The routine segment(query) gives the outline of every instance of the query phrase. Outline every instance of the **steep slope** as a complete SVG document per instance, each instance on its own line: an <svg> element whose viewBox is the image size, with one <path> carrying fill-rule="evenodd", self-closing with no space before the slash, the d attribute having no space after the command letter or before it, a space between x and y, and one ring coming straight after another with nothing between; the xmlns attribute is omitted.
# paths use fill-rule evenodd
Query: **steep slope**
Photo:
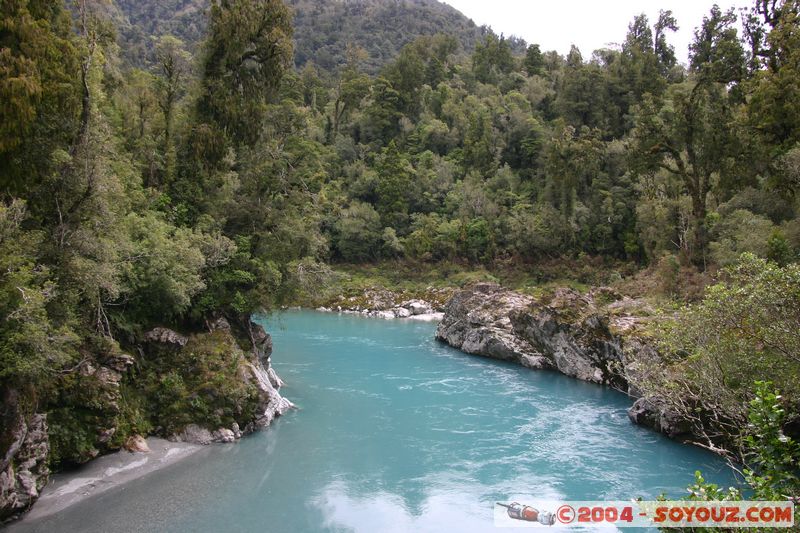
<svg viewBox="0 0 800 533"><path fill-rule="evenodd" d="M311 60L322 69L329 70L344 62L347 45L352 44L367 50L368 56L363 65L366 71L374 73L394 58L402 47L419 36L443 33L456 37L464 50L471 50L478 39L489 30L477 26L469 19L454 8L436 0L349 0L339 1L289 0L295 12L295 61L299 67Z"/></svg>
<svg viewBox="0 0 800 533"><path fill-rule="evenodd" d="M471 50L475 42L489 30L479 27L453 7L434 0L287 0L295 14L295 63L299 68L309 61L330 72L345 61L347 47L351 44L363 48L369 54L361 66L368 72L374 73L393 58L404 45L420 36L444 33L457 37L464 50ZM112 16L118 27L120 43L126 59L136 65L146 65L151 59L153 37L171 33L186 42L190 50L194 50L203 37L206 21L206 12L211 0L116 0L116 9Z"/></svg>

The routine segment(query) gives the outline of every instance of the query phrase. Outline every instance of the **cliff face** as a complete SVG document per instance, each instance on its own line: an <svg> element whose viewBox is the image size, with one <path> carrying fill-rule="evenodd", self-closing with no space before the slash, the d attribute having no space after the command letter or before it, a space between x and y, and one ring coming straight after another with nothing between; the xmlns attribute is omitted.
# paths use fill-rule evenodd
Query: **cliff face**
<svg viewBox="0 0 800 533"><path fill-rule="evenodd" d="M35 502L48 479L49 471L47 460L49 448L46 419L44 414L25 414L18 392L13 390L6 390L3 396L2 432L0 436L3 449L0 458L0 524L4 520L25 511Z"/></svg>
<svg viewBox="0 0 800 533"><path fill-rule="evenodd" d="M51 463L84 463L104 453L125 447L134 451L147 451L141 435L154 434L175 440L204 444L235 441L244 435L265 427L294 406L279 393L282 382L271 366L272 340L260 325L251 324L248 332L234 332L226 320L220 319L209 325L210 331L186 335L164 328L157 328L147 333L136 351L137 357L119 353L87 358L70 377L61 397L52 400L46 413L25 413L23 397L16 391L4 391L0 451L0 522L14 518L31 507L48 481Z"/></svg>
<svg viewBox="0 0 800 533"><path fill-rule="evenodd" d="M456 294L446 307L445 316L436 333L437 338L468 353L512 361L532 369L552 369L584 381L613 386L627 392L627 383L624 377L627 358L623 351L620 339L611 333L609 318L597 313L592 296L586 297L568 289L559 289L549 304L544 304L534 298L510 291L493 284L479 284L473 288Z"/></svg>
<svg viewBox="0 0 800 533"><path fill-rule="evenodd" d="M636 376L651 364L657 363L658 355L646 342L632 332L643 319L635 313L642 310L639 302L624 298L607 288L594 289L587 296L568 289L558 289L551 298L538 299L505 289L495 284L479 284L455 294L445 308L445 315L436 332L437 339L467 353L513 362L532 369L553 370L584 381L610 386L637 398L640 394L633 385ZM628 413L633 422L649 426L672 437L687 436L689 426L667 413L656 400L639 398Z"/></svg>

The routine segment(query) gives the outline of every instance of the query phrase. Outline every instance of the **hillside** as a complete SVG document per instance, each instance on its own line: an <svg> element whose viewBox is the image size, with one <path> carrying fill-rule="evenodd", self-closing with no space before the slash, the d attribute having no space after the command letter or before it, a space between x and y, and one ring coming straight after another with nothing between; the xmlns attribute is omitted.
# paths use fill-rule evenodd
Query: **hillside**
<svg viewBox="0 0 800 533"><path fill-rule="evenodd" d="M331 71L343 63L348 45L353 44L366 50L368 57L363 64L364 70L373 74L394 58L403 46L421 36L443 33L456 37L464 50L473 50L475 42L489 29L479 27L453 7L434 0L290 0L286 3L294 10L295 64L300 67L310 60L323 69ZM153 38L167 33L177 36L193 50L203 37L206 24L206 10L210 0L116 0L118 10L113 17L117 25L122 52L126 59L135 64L144 65L149 62Z"/></svg>

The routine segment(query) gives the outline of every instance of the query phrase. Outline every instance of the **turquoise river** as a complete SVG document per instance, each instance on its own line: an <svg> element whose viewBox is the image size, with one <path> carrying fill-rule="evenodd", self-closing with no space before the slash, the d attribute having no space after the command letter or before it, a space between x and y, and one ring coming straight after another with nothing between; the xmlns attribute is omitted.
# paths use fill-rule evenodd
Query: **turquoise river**
<svg viewBox="0 0 800 533"><path fill-rule="evenodd" d="M287 384L281 392L299 406L268 429L232 445L212 445L180 462L71 507L38 523L22 523L19 531L100 532L287 532L348 531L371 532L440 531L467 532L493 530L493 502L513 500L627 500L637 497L652 499L662 493L679 498L699 468L712 481L728 485L734 479L722 460L698 448L673 442L651 431L631 424L625 414L631 400L618 392L548 372L536 372L500 362L463 354L434 341L434 323L399 320L390 321L301 311L280 313L263 322L274 338L273 365Z"/></svg>

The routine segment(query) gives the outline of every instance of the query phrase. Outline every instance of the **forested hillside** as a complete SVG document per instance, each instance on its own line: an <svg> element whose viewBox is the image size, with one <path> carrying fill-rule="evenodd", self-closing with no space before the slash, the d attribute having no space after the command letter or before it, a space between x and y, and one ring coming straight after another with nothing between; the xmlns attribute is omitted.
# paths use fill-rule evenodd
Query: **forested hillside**
<svg viewBox="0 0 800 533"><path fill-rule="evenodd" d="M480 28L455 9L435 0L290 0L286 3L293 9L295 65L301 67L310 61L325 71L332 71L346 63L348 47L363 48L364 58L361 66L364 71L373 74L396 57L402 47L418 37L440 33L451 35L456 38L464 50L472 50L475 44L488 30ZM115 0L119 10L115 18L120 33L123 56L136 65L148 65L153 61L153 37L172 35L182 39L192 51L203 38L209 0Z"/></svg>
<svg viewBox="0 0 800 533"><path fill-rule="evenodd" d="M652 272L659 297L696 300L722 266L745 278L716 291L720 309L732 309L748 286L761 310L757 332L715 322L746 375L714 381L713 387L730 388L739 405L752 399L755 379L798 384L797 344L786 330L775 344L771 325L796 322L796 264L800 250L800 37L798 0L758 2L744 15L716 7L701 21L676 21L668 10L654 20L636 16L620 49L572 51L565 57L532 45L515 54L516 43L488 32L469 50L470 36L482 33L436 2L297 2L297 19L281 0L219 0L205 13L197 1L147 2L86 0L69 7L62 1L15 0L0 7L0 382L6 417L23 420L46 413L52 466L83 462L137 434L168 434L190 423L208 426L247 420L252 390L230 385L237 375L220 343L192 344L192 356L142 357L145 334L158 325L189 334L211 330L224 317L244 347L257 344L250 323L251 314L325 292L337 264L404 260L425 269L439 263L474 267L512 264L523 271L545 260L616 262ZM697 27L687 68L677 63L669 36L679 23ZM96 375L100 365L134 366L132 372L116 379L114 402ZM676 349L679 373L686 355L710 349L702 334ZM742 253L771 276L753 279L753 268L736 270ZM798 390L785 390L790 413L798 413ZM394 52L412 34L439 31L449 33L421 37Z"/></svg>

